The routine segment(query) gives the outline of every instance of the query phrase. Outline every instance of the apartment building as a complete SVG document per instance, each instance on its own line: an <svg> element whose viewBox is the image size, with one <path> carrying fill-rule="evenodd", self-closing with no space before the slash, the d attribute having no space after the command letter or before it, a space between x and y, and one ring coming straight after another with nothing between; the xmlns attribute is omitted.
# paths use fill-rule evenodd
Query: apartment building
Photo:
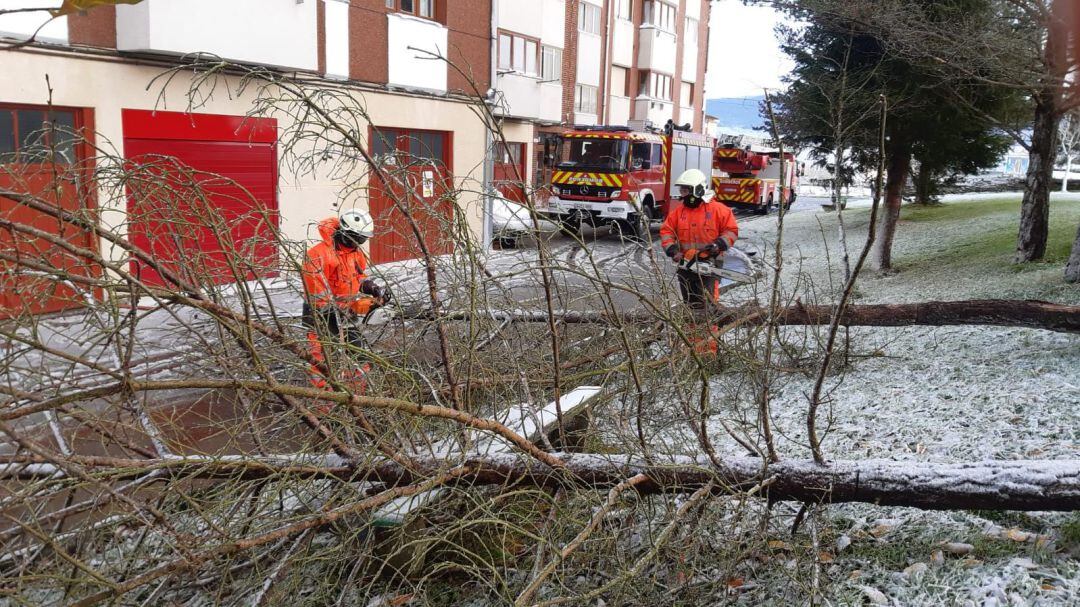
<svg viewBox="0 0 1080 607"><path fill-rule="evenodd" d="M432 162L416 182L417 196L437 202L443 184L451 182L473 193L492 182L510 197L520 198L519 177L544 182L539 174L545 139L573 124L624 125L631 121L690 123L697 132L703 127L703 95L709 1L705 0L145 0L135 5L103 6L52 20L43 12L0 14L0 39L15 43L35 36L33 43L0 53L0 165L14 166L27 157L25 135L50 122L85 130L95 144L129 158L146 154L170 155L197 169L230 177L259 201L288 239L316 239L315 223L341 205L371 210L380 233L371 242L371 257L377 264L416 256L417 248L399 235L407 230L378 186L339 200L340 183L328 175L293 175L281 170L284 151L278 138L290 125L288 116L245 118L253 109L252 90L238 96L219 90L192 107L186 97L191 73L178 74L165 89L155 78L193 52L210 53L236 63L264 66L350 91L360 98L374 126L362 135L374 156L409 152ZM88 196L67 192L64 205L99 207L137 243L148 243L165 228L146 216L127 192L98 189ZM484 202L476 195L452 205L437 205L421 222L435 253L449 250L443 227L458 212L478 236L486 233ZM508 146L495 146L471 107L481 95L501 114ZM91 145L80 145L50 162L73 163L92 155ZM21 6L57 6L59 0L18 0ZM238 228L235 246L255 236ZM161 256L183 259L184 251L160 251ZM0 200L0 213L10 209L10 201ZM431 59L442 54L453 63Z"/></svg>
<svg viewBox="0 0 1080 607"><path fill-rule="evenodd" d="M709 0L495 0L493 11L497 29L495 88L500 92L498 110L503 114L508 147L497 152L496 178L518 173L531 176L538 186L544 181L543 162L545 143L567 125L624 125L647 122L661 128L668 120L691 125L694 132L702 132L704 125L703 85L706 68ZM518 194L502 186L503 193L513 197Z"/></svg>
<svg viewBox="0 0 1080 607"><path fill-rule="evenodd" d="M148 154L170 155L195 168L232 178L268 210L288 239L316 239L315 223L342 205L372 210L380 232L371 243L371 257L377 263L417 256L416 246L404 246L400 214L392 214L389 200L377 186L339 201L340 183L326 175L296 177L280 168L285 152L277 143L288 124L287 115L244 119L254 109L251 89L239 97L219 89L191 108L186 97L191 74L179 74L167 87L155 78L190 53L204 51L241 64L266 66L282 73L295 74L352 92L363 104L375 128L361 134L373 155L413 152L432 162L417 183L418 195L437 198L441 187L430 187L451 180L479 192L488 145L484 126L469 108L472 90L486 91L491 85L492 20L489 0L146 0L136 5L103 6L52 20L43 11L0 15L0 36L9 42L24 40L36 32L35 44L0 52L0 163L0 175L19 175L18 164L31 157L28 136L49 122L85 130L98 146L114 149L127 158ZM70 194L64 204L120 211L102 215L126 229L134 242L145 243L164 228L145 213L138 222L124 222L141 210L133 195L98 190L89 195ZM437 233L455 211L448 203L420 222L431 230L435 251L444 253L451 244ZM478 199L461 201L466 222L479 234L483 224L483 203ZM50 162L74 163L93 154L89 146L73 146L68 156ZM462 71L422 55L424 50L449 57ZM59 2L20 0L21 6L57 6ZM240 228L233 236L239 241L254 236ZM12 211L12 202L0 200L0 212ZM234 204L235 196L222 196L220 205ZM155 251L182 259L183 251Z"/></svg>

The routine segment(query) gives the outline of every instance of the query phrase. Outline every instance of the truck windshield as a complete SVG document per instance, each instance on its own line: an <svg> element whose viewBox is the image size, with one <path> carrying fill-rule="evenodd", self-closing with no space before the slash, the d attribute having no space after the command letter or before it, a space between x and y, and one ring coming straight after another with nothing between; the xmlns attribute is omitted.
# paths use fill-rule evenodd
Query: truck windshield
<svg viewBox="0 0 1080 607"><path fill-rule="evenodd" d="M625 171L628 141L619 139L568 138L561 139L557 168L564 169L588 169L610 171Z"/></svg>

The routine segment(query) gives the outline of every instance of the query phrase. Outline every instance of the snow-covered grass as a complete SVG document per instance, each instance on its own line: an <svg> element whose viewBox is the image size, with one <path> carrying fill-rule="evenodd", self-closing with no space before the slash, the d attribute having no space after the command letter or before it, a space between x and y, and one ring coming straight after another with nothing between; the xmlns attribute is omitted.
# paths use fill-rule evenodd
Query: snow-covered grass
<svg viewBox="0 0 1080 607"><path fill-rule="evenodd" d="M861 301L899 303L937 299L996 298L1042 299L1064 303L1080 303L1080 288L1064 283L1061 275L1080 220L1080 195L1054 195L1051 202L1050 233L1046 258L1039 262L1021 265L1012 263L1019 220L1020 195L950 197L941 205L926 207L908 205L903 208L893 251L893 262L899 273L893 276L880 277L868 270L857 286ZM793 285L796 273L805 273L819 286L839 284L843 277L839 270L838 221L836 213L799 213L787 217L785 232L787 283ZM856 258L866 238L869 209L849 207L844 214L851 257ZM751 221L740 227L742 239L764 247L775 240L775 221Z"/></svg>
<svg viewBox="0 0 1080 607"><path fill-rule="evenodd" d="M885 458L934 462L1010 459L1080 459L1080 337L1027 329L980 327L853 328L850 364L827 380L828 411L822 423L827 457L835 459ZM1080 562L1076 558L1080 519L1076 514L1029 513L937 512L850 504L828 508L824 533L829 539L826 596L833 604L948 605L1080 605ZM1046 261L1018 267L1011 262L1019 216L1019 196L956 198L936 207L904 207L893 254L898 273L882 277L868 270L857 285L859 302L904 302L977 298L1026 298L1080 304L1080 288L1063 283L1062 270L1080 219L1080 197L1054 197L1050 218L1051 232ZM788 217L783 245L789 256L783 284L808 299L825 301L840 285L835 213L802 213ZM805 437L807 397L813 385L812 373L782 375L773 394L772 407L779 449L784 458L809 458ZM781 604L794 599L782 573L765 568L742 600L747 604ZM844 214L854 257L865 241L869 210L849 208ZM765 246L775 240L775 220L745 222L743 238ZM971 554L950 554L941 542L971 543ZM718 394L732 378L721 375L713 379ZM726 438L718 421L712 425L712 436ZM793 339L808 329L790 328L783 332ZM737 446L731 441L724 449L737 454Z"/></svg>

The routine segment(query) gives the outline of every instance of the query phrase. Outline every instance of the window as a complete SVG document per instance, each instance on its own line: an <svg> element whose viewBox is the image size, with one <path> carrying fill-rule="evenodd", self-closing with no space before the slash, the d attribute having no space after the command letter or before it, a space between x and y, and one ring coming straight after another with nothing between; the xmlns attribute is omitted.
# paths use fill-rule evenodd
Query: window
<svg viewBox="0 0 1080 607"><path fill-rule="evenodd" d="M379 162L384 162L391 165L396 164L395 153L397 146L397 131L389 129L372 129L371 153L373 158Z"/></svg>
<svg viewBox="0 0 1080 607"><path fill-rule="evenodd" d="M615 5L616 17L625 20L632 20L632 0L615 0Z"/></svg>
<svg viewBox="0 0 1080 607"><path fill-rule="evenodd" d="M667 75L651 72L643 71L639 73L639 86L638 95L657 99L670 101L672 98L672 77Z"/></svg>
<svg viewBox="0 0 1080 607"><path fill-rule="evenodd" d="M680 88L680 105L684 107L691 107L693 100L693 84L689 82L683 81Z"/></svg>
<svg viewBox="0 0 1080 607"><path fill-rule="evenodd" d="M390 165L396 165L400 158L404 165L419 162L423 164L441 163L445 160L447 138L444 132L409 130L390 128L372 128L371 153L375 159Z"/></svg>
<svg viewBox="0 0 1080 607"><path fill-rule="evenodd" d="M409 154L412 159L442 163L444 156L444 149L445 137L444 133L438 132L422 132L414 131L409 137Z"/></svg>
<svg viewBox="0 0 1080 607"><path fill-rule="evenodd" d="M497 164L524 166L522 164L523 151L526 144L515 142L508 142L504 145L500 142L494 142L492 145L493 156Z"/></svg>
<svg viewBox="0 0 1080 607"><path fill-rule="evenodd" d="M643 22L663 30L671 32L675 32L676 12L676 7L658 0L645 0Z"/></svg>
<svg viewBox="0 0 1080 607"><path fill-rule="evenodd" d="M653 143L655 144L651 144L651 159L653 167L660 167L662 164L662 148L661 144L657 144Z"/></svg>
<svg viewBox="0 0 1080 607"><path fill-rule="evenodd" d="M621 139L564 138L559 146L557 168L564 169L619 170L625 167L628 140Z"/></svg>
<svg viewBox="0 0 1080 607"><path fill-rule="evenodd" d="M18 162L23 163L40 163L44 162L71 163L75 161L76 128L75 113L71 111L40 109L16 109L0 108L0 163Z"/></svg>
<svg viewBox="0 0 1080 607"><path fill-rule="evenodd" d="M686 45L692 45L696 46L698 42L698 30L699 22L695 19L687 17L685 20L684 29L684 39Z"/></svg>
<svg viewBox="0 0 1080 607"><path fill-rule="evenodd" d="M627 68L616 66L612 66L611 73L610 94L620 96L629 96L629 91L627 85Z"/></svg>
<svg viewBox="0 0 1080 607"><path fill-rule="evenodd" d="M387 9L431 19L435 19L435 4L437 0L385 0L385 5Z"/></svg>
<svg viewBox="0 0 1080 607"><path fill-rule="evenodd" d="M535 40L511 33L499 32L499 48L498 66L500 70L512 71L533 76L539 75L538 63L539 59L539 43Z"/></svg>
<svg viewBox="0 0 1080 607"><path fill-rule="evenodd" d="M542 48L541 74L542 80L552 82L561 81L562 75L561 69L562 67L562 49L545 45Z"/></svg>
<svg viewBox="0 0 1080 607"><path fill-rule="evenodd" d="M578 29L587 33L596 34L600 33L601 22L600 11L599 7L583 1L578 5Z"/></svg>
<svg viewBox="0 0 1080 607"><path fill-rule="evenodd" d="M498 56L498 68L501 70L510 70L512 65L512 36L507 34L499 33Z"/></svg>
<svg viewBox="0 0 1080 607"><path fill-rule="evenodd" d="M524 51L524 73L531 75L539 75L538 64L538 52L539 46L537 42L532 40L525 40Z"/></svg>
<svg viewBox="0 0 1080 607"><path fill-rule="evenodd" d="M575 111L580 113L589 114L597 114L597 88L589 85L577 84L575 92Z"/></svg>
<svg viewBox="0 0 1080 607"><path fill-rule="evenodd" d="M631 154L631 166L634 170L638 170L646 168L651 168L651 147L649 143L633 143Z"/></svg>

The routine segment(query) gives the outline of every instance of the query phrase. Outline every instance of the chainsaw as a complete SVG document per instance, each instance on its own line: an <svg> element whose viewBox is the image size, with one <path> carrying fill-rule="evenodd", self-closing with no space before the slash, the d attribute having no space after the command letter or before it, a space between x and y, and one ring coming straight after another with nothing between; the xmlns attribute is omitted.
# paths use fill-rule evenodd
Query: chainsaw
<svg viewBox="0 0 1080 607"><path fill-rule="evenodd" d="M720 256L703 250L691 249L685 252L677 265L678 270L688 271L706 277L737 284L749 284L757 281L761 276L753 253L747 253L735 248L730 248Z"/></svg>

